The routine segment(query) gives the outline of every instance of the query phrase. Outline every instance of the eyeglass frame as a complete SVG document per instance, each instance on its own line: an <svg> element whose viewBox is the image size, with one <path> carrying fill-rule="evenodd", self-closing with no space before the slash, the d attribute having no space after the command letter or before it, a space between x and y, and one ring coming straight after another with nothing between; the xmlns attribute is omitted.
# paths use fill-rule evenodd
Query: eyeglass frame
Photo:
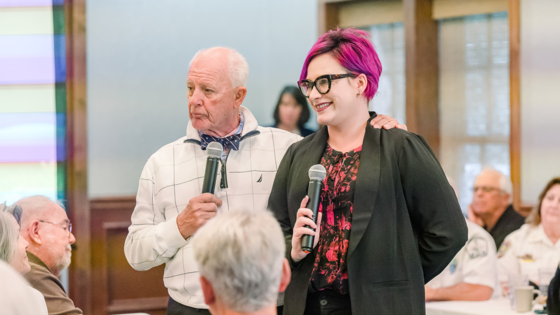
<svg viewBox="0 0 560 315"><path fill-rule="evenodd" d="M58 226L59 227L68 232L68 235L69 237L72 231L72 224L70 222L66 223L66 226L61 225L63 224L51 222L42 220L38 220L38 221L43 223L47 223Z"/></svg>
<svg viewBox="0 0 560 315"><path fill-rule="evenodd" d="M500 188L493 187L487 186L473 186L472 189L473 193L476 193L480 188L483 192L488 193L489 193L493 191L502 192L504 191Z"/></svg>
<svg viewBox="0 0 560 315"><path fill-rule="evenodd" d="M308 79L304 80L299 80L297 83L299 88L303 95L307 98L309 98L313 88L317 89L318 93L322 95L329 93L331 88L332 82L334 80L350 77L353 78L357 77L357 75L348 73L344 74L328 74L317 77L314 81ZM317 82L321 79L325 78L329 79L328 80L328 88L326 92L321 92L317 86ZM301 84L305 82L309 82L312 83L311 90L310 88L307 96L302 89Z"/></svg>

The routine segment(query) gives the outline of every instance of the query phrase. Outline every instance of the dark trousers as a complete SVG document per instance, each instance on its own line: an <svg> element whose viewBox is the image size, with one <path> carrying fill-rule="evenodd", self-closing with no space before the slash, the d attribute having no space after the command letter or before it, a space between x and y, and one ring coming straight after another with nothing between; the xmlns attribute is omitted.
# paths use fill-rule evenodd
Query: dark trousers
<svg viewBox="0 0 560 315"><path fill-rule="evenodd" d="M168 302L167 315L192 315L190 314L197 315L210 315L211 313L206 309L198 309L187 306L177 302L170 297Z"/></svg>
<svg viewBox="0 0 560 315"><path fill-rule="evenodd" d="M304 315L352 315L350 299L349 294L342 295L332 290L325 290L312 293L308 293Z"/></svg>
<svg viewBox="0 0 560 315"><path fill-rule="evenodd" d="M189 307L175 301L170 297L168 302L167 315L192 315L190 314L199 315L210 315L210 312L206 309L198 309ZM278 306L277 309L277 315L281 315L283 310L283 306Z"/></svg>

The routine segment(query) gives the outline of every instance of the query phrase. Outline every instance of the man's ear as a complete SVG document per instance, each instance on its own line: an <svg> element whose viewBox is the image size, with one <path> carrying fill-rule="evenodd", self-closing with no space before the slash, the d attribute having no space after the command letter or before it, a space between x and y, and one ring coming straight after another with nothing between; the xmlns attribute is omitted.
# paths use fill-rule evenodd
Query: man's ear
<svg viewBox="0 0 560 315"><path fill-rule="evenodd" d="M505 207L507 207L510 203L510 194L504 192L503 195L502 205Z"/></svg>
<svg viewBox="0 0 560 315"><path fill-rule="evenodd" d="M204 297L205 303L206 304L210 306L211 305L215 304L216 300L216 299L213 288L211 284L205 277L201 276L200 281Z"/></svg>
<svg viewBox="0 0 560 315"><path fill-rule="evenodd" d="M39 233L39 225L40 221L34 220L29 224L28 229L28 238L30 239L26 240L30 243L32 242L37 244L40 245L42 244L42 239Z"/></svg>
<svg viewBox="0 0 560 315"><path fill-rule="evenodd" d="M245 97L247 93L247 88L242 86L243 87L238 87L234 89L234 106L235 108L239 108L243 102Z"/></svg>
<svg viewBox="0 0 560 315"><path fill-rule="evenodd" d="M279 292L284 292L286 289L290 281L291 277L291 271L288 260L285 257L283 261L283 266L282 275L280 283Z"/></svg>

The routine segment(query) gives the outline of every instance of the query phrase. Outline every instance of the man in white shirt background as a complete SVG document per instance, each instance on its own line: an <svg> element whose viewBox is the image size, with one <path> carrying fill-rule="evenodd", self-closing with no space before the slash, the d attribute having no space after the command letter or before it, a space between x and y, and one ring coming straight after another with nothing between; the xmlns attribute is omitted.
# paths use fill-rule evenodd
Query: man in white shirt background
<svg viewBox="0 0 560 315"><path fill-rule="evenodd" d="M442 273L430 281L425 287L426 301L451 301L455 300L472 301L483 301L491 298L500 296L501 289L498 284L497 271L497 258L495 245L493 239L488 232L476 224L467 220L468 234L468 241Z"/></svg>

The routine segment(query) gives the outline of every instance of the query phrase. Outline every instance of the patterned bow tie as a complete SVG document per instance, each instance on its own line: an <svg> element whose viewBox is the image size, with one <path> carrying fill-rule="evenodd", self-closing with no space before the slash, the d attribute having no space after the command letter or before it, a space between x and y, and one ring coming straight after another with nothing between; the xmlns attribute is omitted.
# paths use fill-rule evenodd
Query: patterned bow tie
<svg viewBox="0 0 560 315"><path fill-rule="evenodd" d="M221 143L225 150L225 148L227 148L235 150L239 150L239 145L241 138L241 134L236 134L229 136L221 138L222 137L215 137L200 133L201 141L201 146L202 150L206 150L207 147L210 142L217 142Z"/></svg>

